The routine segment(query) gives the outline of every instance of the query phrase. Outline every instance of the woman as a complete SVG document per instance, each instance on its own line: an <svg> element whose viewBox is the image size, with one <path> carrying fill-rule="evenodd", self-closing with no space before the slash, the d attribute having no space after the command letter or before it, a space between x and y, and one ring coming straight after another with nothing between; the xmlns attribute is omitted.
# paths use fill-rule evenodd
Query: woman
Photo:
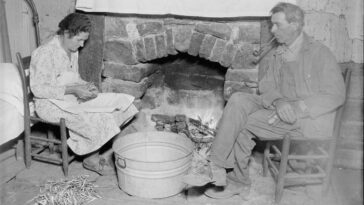
<svg viewBox="0 0 364 205"><path fill-rule="evenodd" d="M54 37L50 41L36 49L32 54L30 68L30 83L31 89L34 95L36 112L39 117L51 122L58 122L60 118L64 118L70 131L70 137L67 142L69 147L78 155L92 154L85 158L83 162L84 167L92 170L104 175L105 174L113 173L112 167L99 157L97 150L114 136L120 132L119 126L123 125L128 121L138 112L134 105L130 104L125 110L120 110L109 112L78 112L78 113L66 111L61 105L63 103L72 103L83 102L94 98L98 96L98 90L96 86L81 79L78 70L78 49L84 46L85 41L88 39L91 28L91 22L88 17L82 14L73 13L66 16L59 24L59 29Z"/></svg>

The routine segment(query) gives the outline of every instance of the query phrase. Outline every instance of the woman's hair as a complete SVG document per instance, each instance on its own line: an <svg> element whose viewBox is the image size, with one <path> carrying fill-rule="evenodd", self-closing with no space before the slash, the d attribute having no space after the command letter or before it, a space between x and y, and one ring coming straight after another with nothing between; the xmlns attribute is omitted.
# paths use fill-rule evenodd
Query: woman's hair
<svg viewBox="0 0 364 205"><path fill-rule="evenodd" d="M303 10L299 7L293 4L289 3L285 3L281 2L282 3L279 3L270 10L271 14L276 14L274 13L282 12L285 14L286 18L286 19L289 23L293 22L297 22L300 25L301 29L304 25L304 14Z"/></svg>
<svg viewBox="0 0 364 205"><path fill-rule="evenodd" d="M65 31L69 31L68 32L71 38L72 37L80 33L81 32L88 32L88 34L91 30L91 22L89 18L86 15L78 13L72 13L68 15L62 20L61 20L58 26L59 28L57 32L58 35L64 35Z"/></svg>

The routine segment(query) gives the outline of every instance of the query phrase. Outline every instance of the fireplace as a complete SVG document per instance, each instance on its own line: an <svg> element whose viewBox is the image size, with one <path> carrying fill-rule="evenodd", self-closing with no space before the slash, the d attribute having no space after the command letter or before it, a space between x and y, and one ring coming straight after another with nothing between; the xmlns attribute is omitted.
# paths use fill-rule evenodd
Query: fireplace
<svg viewBox="0 0 364 205"><path fill-rule="evenodd" d="M211 123L215 126L221 115L224 104L234 91L255 93L258 76L258 67L253 62L256 58L252 53L260 48L261 42L266 42L269 36L261 34L264 27L265 18L225 18L221 19L190 17L155 16L108 14L88 14L93 21L95 29L91 32L90 40L80 52L80 73L84 79L95 82L103 92L121 92L135 96L140 109L156 110L156 112L167 112L171 114L182 114Z"/></svg>

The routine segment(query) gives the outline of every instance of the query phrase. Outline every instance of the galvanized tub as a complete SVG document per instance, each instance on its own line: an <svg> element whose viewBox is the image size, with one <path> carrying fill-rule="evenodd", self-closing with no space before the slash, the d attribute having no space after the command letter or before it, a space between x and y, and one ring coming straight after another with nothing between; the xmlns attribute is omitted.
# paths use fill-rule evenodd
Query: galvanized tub
<svg viewBox="0 0 364 205"><path fill-rule="evenodd" d="M191 140L183 136L174 133L168 132L150 131L152 132L139 132L123 136L113 142L113 148L115 156L115 164L117 169L118 183L120 188L127 193L131 195L147 198L162 198L171 196L179 193L186 187L182 180L183 175L186 174L191 165L191 161L193 148L193 144Z"/></svg>

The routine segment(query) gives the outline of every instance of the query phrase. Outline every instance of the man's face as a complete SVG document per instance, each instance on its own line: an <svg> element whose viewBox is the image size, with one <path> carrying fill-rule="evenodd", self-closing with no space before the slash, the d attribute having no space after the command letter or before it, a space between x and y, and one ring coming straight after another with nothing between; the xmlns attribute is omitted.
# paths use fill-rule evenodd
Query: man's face
<svg viewBox="0 0 364 205"><path fill-rule="evenodd" d="M280 43L288 45L292 43L297 36L297 32L298 24L296 23L289 23L286 19L286 15L282 12L276 12L278 13L274 13L271 17L272 26L271 31L274 36L277 40Z"/></svg>
<svg viewBox="0 0 364 205"><path fill-rule="evenodd" d="M70 38L68 33L65 34L65 44L68 50L72 52L76 52L79 48L84 46L85 41L88 39L89 35L89 33L87 32L81 32L76 35Z"/></svg>

